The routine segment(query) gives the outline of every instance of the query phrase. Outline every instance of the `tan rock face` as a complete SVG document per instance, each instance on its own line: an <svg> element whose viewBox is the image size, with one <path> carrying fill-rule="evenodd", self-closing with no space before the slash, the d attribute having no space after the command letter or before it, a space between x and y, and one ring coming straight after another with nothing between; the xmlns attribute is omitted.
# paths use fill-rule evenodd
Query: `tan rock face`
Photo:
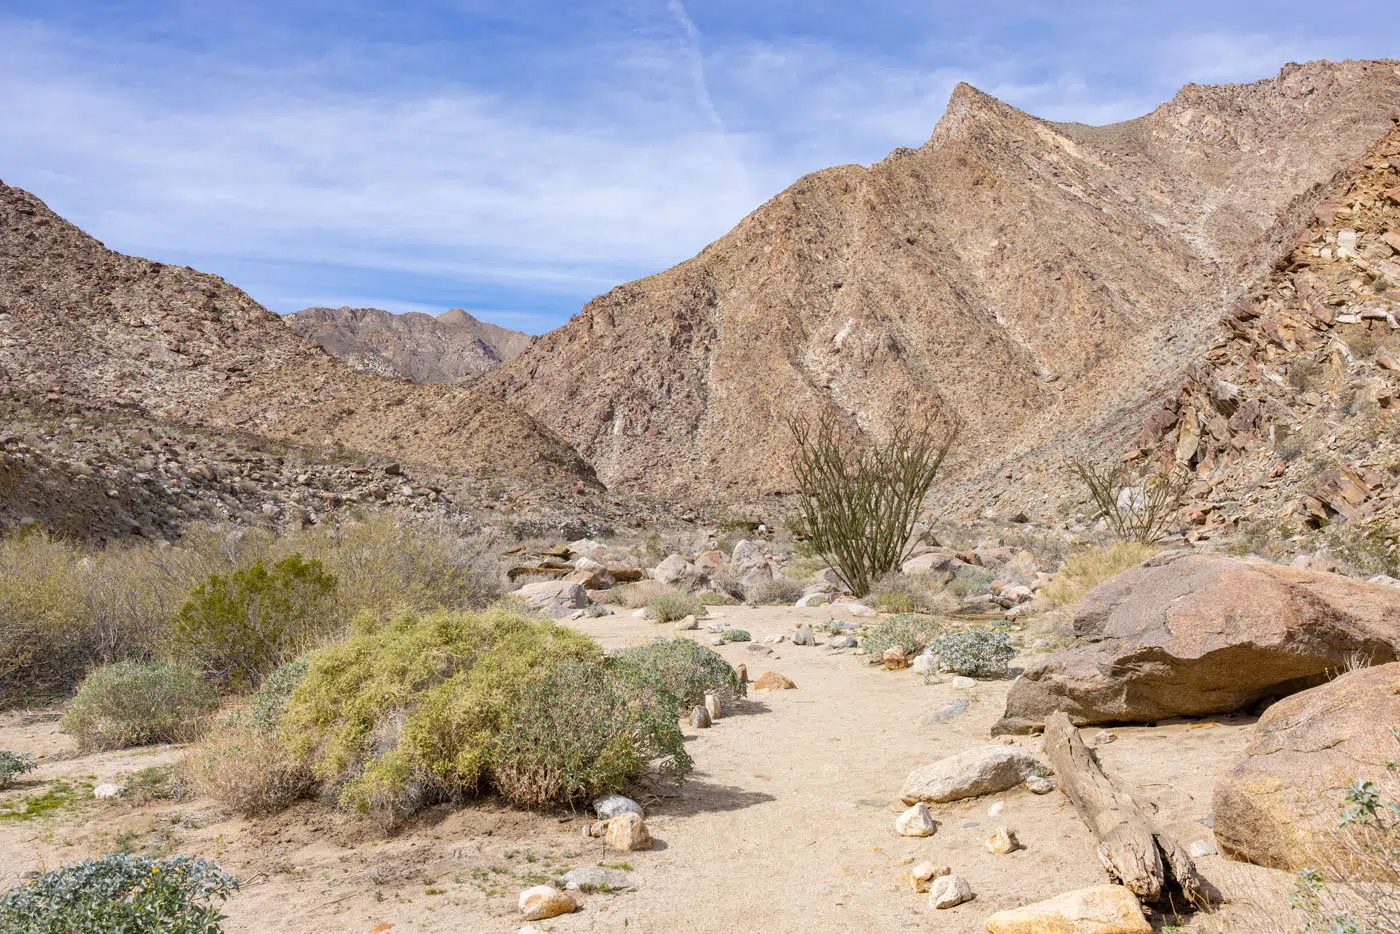
<svg viewBox="0 0 1400 934"><path fill-rule="evenodd" d="M885 650L882 656L882 663L887 670L900 670L908 667L909 662L905 651L901 648L896 646Z"/></svg>
<svg viewBox="0 0 1400 934"><path fill-rule="evenodd" d="M1374 781L1384 790L1396 784L1385 764L1400 757L1400 745L1388 732L1400 722L1400 662L1352 671L1330 682L1272 704L1258 722L1254 738L1241 760L1217 782L1214 798L1214 833L1219 850L1229 857L1279 869L1296 870L1308 867L1351 875L1374 875L1374 868L1348 856L1337 823L1345 807L1346 787L1355 780Z"/></svg>
<svg viewBox="0 0 1400 934"><path fill-rule="evenodd" d="M1008 693L1005 715L995 728L997 732L1026 732L1043 725L1047 713L1065 710L1077 724L1153 721L1174 716L1194 716L1233 711L1269 695L1290 693L1317 683L1357 651L1381 663L1394 660L1400 640L1400 591L1335 575L1213 555L1167 555L1127 572L1090 592L1080 604L1074 623L1076 635L1087 642L1031 665Z"/></svg>
<svg viewBox="0 0 1400 934"><path fill-rule="evenodd" d="M541 885L521 892L518 901L518 906L525 921L544 920L577 911L579 906L576 898L572 893L558 890L548 885Z"/></svg>
<svg viewBox="0 0 1400 934"><path fill-rule="evenodd" d="M950 472L972 472L1012 451L1059 439L1085 422L1146 398L1154 380L1188 358L1202 329L1221 314L1220 295L1233 295L1275 258L1257 245L1292 199L1356 160L1388 130L1398 78L1390 62L1295 65L1258 84L1188 88L1146 117L1098 129L1039 120L962 85L925 146L898 150L871 167L843 166L805 176L699 255L669 271L619 287L591 302L563 328L538 338L521 357L483 375L484 386L542 419L596 467L605 482L732 498L734 488L762 491L790 486L785 414L834 407L877 437L941 399L969 422Z"/></svg>
<svg viewBox="0 0 1400 934"><path fill-rule="evenodd" d="M794 681L776 672L766 671L754 683L754 690L759 691L772 691L792 689L797 688Z"/></svg>
<svg viewBox="0 0 1400 934"><path fill-rule="evenodd" d="M1066 893L1038 903L995 913L986 919L986 927L990 934L1150 934L1152 928L1145 918L1137 900L1127 888L1116 885L1105 885Z"/></svg>

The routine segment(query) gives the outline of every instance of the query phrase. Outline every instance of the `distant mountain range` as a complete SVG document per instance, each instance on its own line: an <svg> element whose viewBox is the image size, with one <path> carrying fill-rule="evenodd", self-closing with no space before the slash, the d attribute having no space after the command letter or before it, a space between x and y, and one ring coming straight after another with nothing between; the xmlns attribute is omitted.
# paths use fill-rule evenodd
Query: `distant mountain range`
<svg viewBox="0 0 1400 934"><path fill-rule="evenodd" d="M520 355L530 342L532 336L478 320L460 307L436 316L414 312L395 314L375 308L334 308L313 307L288 315L285 320L297 333L321 345L328 353L362 370L384 376L399 376L418 383L461 382Z"/></svg>

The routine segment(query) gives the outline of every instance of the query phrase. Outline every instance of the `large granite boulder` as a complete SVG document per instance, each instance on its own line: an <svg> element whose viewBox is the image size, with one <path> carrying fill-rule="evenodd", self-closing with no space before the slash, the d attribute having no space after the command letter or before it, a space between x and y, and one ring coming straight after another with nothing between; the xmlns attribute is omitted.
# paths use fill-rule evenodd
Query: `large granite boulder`
<svg viewBox="0 0 1400 934"><path fill-rule="evenodd" d="M1335 575L1216 555L1175 553L1163 554L1090 591L1080 603L1072 625L1080 644L1031 665L1009 690L1004 718L994 728L995 733L1025 733L1041 727L1050 711L1064 710L1076 724L1153 721L1176 716L1201 716L1236 710L1271 696L1283 696L1318 684L1358 652L1381 664L1395 659L1400 641L1400 591Z"/></svg>
<svg viewBox="0 0 1400 934"><path fill-rule="evenodd" d="M767 557L757 545L747 540L742 540L735 545L731 558L731 567L742 585L747 588L756 586L773 580L774 575Z"/></svg>
<svg viewBox="0 0 1400 934"><path fill-rule="evenodd" d="M1390 775L1386 762L1400 758L1400 745L1390 731L1400 724L1400 662L1351 671L1328 683L1294 695L1271 706L1259 720L1254 738L1241 760L1218 781L1214 795L1214 830L1218 848L1225 856L1270 867L1295 871L1310 867L1352 877L1376 875L1346 842L1339 820L1344 811L1347 786L1354 781L1375 781L1384 799L1394 797L1398 780Z"/></svg>
<svg viewBox="0 0 1400 934"><path fill-rule="evenodd" d="M683 556L678 554L671 554L653 569L652 575L654 579L663 584L688 589L696 587L701 581L702 575L695 565Z"/></svg>
<svg viewBox="0 0 1400 934"><path fill-rule="evenodd" d="M569 616L577 610L588 606L589 601L586 591L581 584L571 581L548 581L526 584L514 593L529 605L550 618L557 619Z"/></svg>

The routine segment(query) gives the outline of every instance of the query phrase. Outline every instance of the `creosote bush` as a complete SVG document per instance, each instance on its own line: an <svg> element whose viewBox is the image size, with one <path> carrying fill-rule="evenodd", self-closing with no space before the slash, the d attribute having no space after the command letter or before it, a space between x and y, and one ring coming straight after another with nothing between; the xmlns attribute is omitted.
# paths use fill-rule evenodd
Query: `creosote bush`
<svg viewBox="0 0 1400 934"><path fill-rule="evenodd" d="M992 627L970 627L951 631L937 637L930 643L932 651L938 656L940 665L956 674L972 677L991 677L1003 674L1007 671L1009 662L1016 654L1015 648L1011 646L1008 632Z"/></svg>
<svg viewBox="0 0 1400 934"><path fill-rule="evenodd" d="M215 934L222 930L220 906L238 888L235 880L210 861L180 857L159 860L127 854L115 854L87 860L41 876L0 896L0 934L179 934Z"/></svg>
<svg viewBox="0 0 1400 934"><path fill-rule="evenodd" d="M643 645L617 650L610 655L611 663L625 676L641 680L656 677L665 689L674 695L683 707L702 703L706 693L717 693L730 698L746 695L746 685L739 680L737 673L723 657L706 647L687 639L657 639Z"/></svg>
<svg viewBox="0 0 1400 934"><path fill-rule="evenodd" d="M189 741L197 738L218 706L218 692L200 677L199 673L184 665L165 663L118 662L95 669L81 684L62 721L62 728L74 736L82 750L109 750L156 743Z"/></svg>
<svg viewBox="0 0 1400 934"><path fill-rule="evenodd" d="M8 787L18 776L34 770L35 766L32 757L26 754L18 754L10 751L0 750L0 790Z"/></svg>
<svg viewBox="0 0 1400 934"><path fill-rule="evenodd" d="M699 616L705 614L704 604L693 595L677 591L671 591L654 596L647 604L648 616L658 622L674 622L689 616Z"/></svg>
<svg viewBox="0 0 1400 934"><path fill-rule="evenodd" d="M898 614L881 620L872 626L861 640L861 645L869 655L879 656L892 647L900 647L907 656L917 655L943 632L943 627L935 617L919 614Z"/></svg>
<svg viewBox="0 0 1400 934"><path fill-rule="evenodd" d="M1137 542L1119 541L1109 546L1073 553L1066 560L1061 570L1043 591L1043 595L1053 603L1064 606L1075 604L1090 590L1123 572L1139 565L1156 553L1157 549Z"/></svg>
<svg viewBox="0 0 1400 934"><path fill-rule="evenodd" d="M789 422L794 444L792 467L799 493L798 533L808 540L812 552L830 563L852 594L863 598L880 576L898 570L914 545L913 534L921 505L960 429L960 422L937 411L922 423L898 426L884 443L860 445L833 412L828 411L813 425L804 419L792 418Z"/></svg>
<svg viewBox="0 0 1400 934"><path fill-rule="evenodd" d="M331 610L331 599L337 582L325 571L319 561L293 554L278 561L269 568L260 561L226 576L216 574L196 588L174 619L171 641L176 655L201 669L215 682L236 689L256 684L264 675L306 647L316 637L332 630L338 622Z"/></svg>

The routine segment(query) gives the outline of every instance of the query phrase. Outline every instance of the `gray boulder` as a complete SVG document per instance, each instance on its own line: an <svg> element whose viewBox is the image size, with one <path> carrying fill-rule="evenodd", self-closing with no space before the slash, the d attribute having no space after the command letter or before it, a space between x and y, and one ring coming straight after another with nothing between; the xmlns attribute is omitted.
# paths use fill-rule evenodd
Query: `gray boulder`
<svg viewBox="0 0 1400 934"><path fill-rule="evenodd" d="M580 583L571 581L546 581L524 585L514 593L524 600L527 604L553 619L565 618L576 610L587 607L589 602L585 589Z"/></svg>
<svg viewBox="0 0 1400 934"><path fill-rule="evenodd" d="M901 800L907 805L918 803L944 803L1006 791L1026 781L1029 777L1042 775L1048 770L1039 760L1023 751L1003 745L984 745L919 768L908 774L900 794Z"/></svg>

